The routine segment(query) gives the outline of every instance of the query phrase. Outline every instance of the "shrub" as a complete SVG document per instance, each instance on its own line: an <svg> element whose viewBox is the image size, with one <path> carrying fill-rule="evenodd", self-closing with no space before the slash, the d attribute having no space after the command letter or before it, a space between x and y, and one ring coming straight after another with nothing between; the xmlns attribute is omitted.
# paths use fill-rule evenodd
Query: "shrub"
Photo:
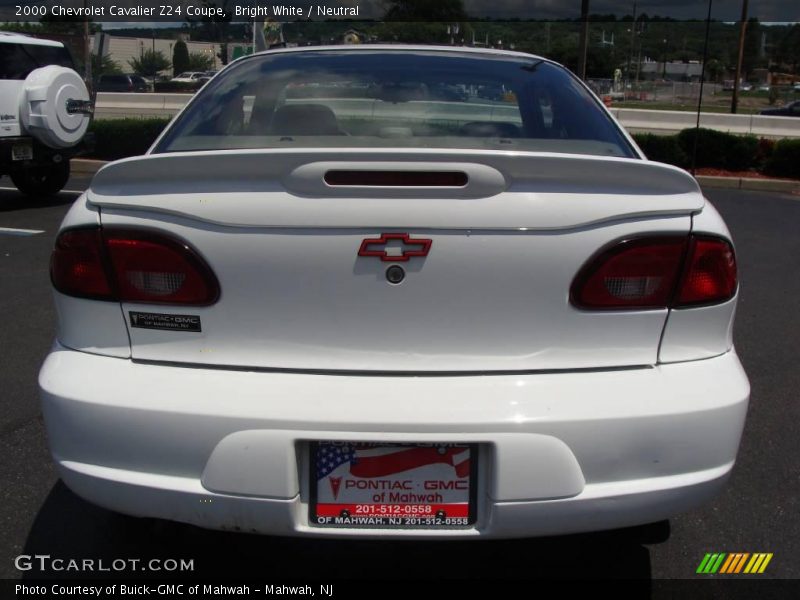
<svg viewBox="0 0 800 600"><path fill-rule="evenodd" d="M121 119L96 120L91 123L89 130L95 134L95 149L90 153L90 157L104 160L114 160L131 156L141 155L149 148L170 120L166 118L150 118L144 119L127 118Z"/></svg>
<svg viewBox="0 0 800 600"><path fill-rule="evenodd" d="M770 159L773 153L776 144L775 140L760 138L758 142L755 159L756 167L762 169Z"/></svg>
<svg viewBox="0 0 800 600"><path fill-rule="evenodd" d="M156 81L154 85L154 91L157 93L194 93L201 87L202 83L196 82L186 82L164 81Z"/></svg>
<svg viewBox="0 0 800 600"><path fill-rule="evenodd" d="M135 73L147 77L153 77L157 75L162 71L165 71L171 67L171 63L164 55L161 51L149 49L143 51L140 57L128 61L128 63Z"/></svg>
<svg viewBox="0 0 800 600"><path fill-rule="evenodd" d="M700 168L705 167L718 168L736 171L744 171L755 167L757 162L758 140L755 136L741 136L703 128L697 129L691 128L682 130L677 136L679 144L690 160L694 151L694 140L697 135L697 144L696 167Z"/></svg>
<svg viewBox="0 0 800 600"><path fill-rule="evenodd" d="M800 139L784 139L777 142L764 168L765 173L773 176L800 179Z"/></svg>
<svg viewBox="0 0 800 600"><path fill-rule="evenodd" d="M187 71L208 71L213 69L214 65L214 60L213 55L206 54L201 52L194 52L189 54L188 67Z"/></svg>
<svg viewBox="0 0 800 600"><path fill-rule="evenodd" d="M688 168L690 165L690 158L681 147L678 142L677 135L665 136L654 134L634 134L633 137L648 159L673 165L683 168Z"/></svg>

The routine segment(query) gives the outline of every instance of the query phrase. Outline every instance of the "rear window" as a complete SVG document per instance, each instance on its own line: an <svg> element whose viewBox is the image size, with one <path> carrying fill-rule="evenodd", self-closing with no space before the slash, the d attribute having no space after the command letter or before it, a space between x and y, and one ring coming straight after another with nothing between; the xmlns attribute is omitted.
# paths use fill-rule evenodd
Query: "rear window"
<svg viewBox="0 0 800 600"><path fill-rule="evenodd" d="M68 51L63 47L57 47L12 43L0 43L0 79L9 80L24 80L31 72L37 68L49 65L55 65L74 68L74 64Z"/></svg>
<svg viewBox="0 0 800 600"><path fill-rule="evenodd" d="M545 151L636 157L624 136L582 84L563 68L537 58L436 51L376 50L326 50L268 54L242 60L208 84L164 136L154 152L260 148L332 147L427 147Z"/></svg>

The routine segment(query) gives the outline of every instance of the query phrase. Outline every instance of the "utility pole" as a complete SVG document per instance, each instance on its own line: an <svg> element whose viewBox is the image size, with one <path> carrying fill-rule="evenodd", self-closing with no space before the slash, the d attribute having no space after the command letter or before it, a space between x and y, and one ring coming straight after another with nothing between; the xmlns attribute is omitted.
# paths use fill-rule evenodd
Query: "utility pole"
<svg viewBox="0 0 800 600"><path fill-rule="evenodd" d="M630 50L628 63L627 74L628 81L631 81L632 65L635 47L635 34L637 14L637 3L638 2L634 1L633 6L633 21L631 27L630 46Z"/></svg>
<svg viewBox="0 0 800 600"><path fill-rule="evenodd" d="M151 31L152 39L152 54L153 66L155 66L156 59L155 46L155 31L153 30ZM152 78L153 90L155 93L155 87L157 72L154 68L154 70Z"/></svg>
<svg viewBox="0 0 800 600"><path fill-rule="evenodd" d="M90 48L89 29L88 6L87 8L88 0L83 0L84 15L83 28L84 56L84 78L87 83L87 85L92 86L92 58Z"/></svg>
<svg viewBox="0 0 800 600"><path fill-rule="evenodd" d="M735 74L734 87L732 95L731 110L731 114L736 114L738 107L738 99L744 51L745 40L747 24L748 6L748 0L743 0L739 39L739 43L737 65Z"/></svg>
<svg viewBox="0 0 800 600"><path fill-rule="evenodd" d="M546 41L546 52L545 56L549 56L551 51L551 27L552 23L549 21L545 23Z"/></svg>
<svg viewBox="0 0 800 600"><path fill-rule="evenodd" d="M708 60L708 51L713 0L708 0L708 10L706 22L703 55L700 80L700 85L696 115L696 121L695 134L693 137L693 148L691 160L691 172L694 177L696 170L696 163L698 143L704 86L706 67Z"/></svg>
<svg viewBox="0 0 800 600"><path fill-rule="evenodd" d="M586 69L588 42L588 32L589 26L588 22L589 6L589 0L581 0L581 24L579 48L578 76L585 81L586 75Z"/></svg>

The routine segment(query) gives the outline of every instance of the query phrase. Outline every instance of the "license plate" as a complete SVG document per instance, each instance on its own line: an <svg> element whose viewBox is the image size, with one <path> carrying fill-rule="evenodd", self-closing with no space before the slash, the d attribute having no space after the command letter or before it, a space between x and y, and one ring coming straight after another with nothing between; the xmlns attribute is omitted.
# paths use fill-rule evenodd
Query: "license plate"
<svg viewBox="0 0 800 600"><path fill-rule="evenodd" d="M16 161L21 160L33 160L33 153L32 144L28 143L21 143L12 145L11 152L12 156L12 160Z"/></svg>
<svg viewBox="0 0 800 600"><path fill-rule="evenodd" d="M475 522L476 506L477 445L472 444L412 444L321 441L310 443L310 525L322 527L372 528L451 528L468 527Z"/></svg>

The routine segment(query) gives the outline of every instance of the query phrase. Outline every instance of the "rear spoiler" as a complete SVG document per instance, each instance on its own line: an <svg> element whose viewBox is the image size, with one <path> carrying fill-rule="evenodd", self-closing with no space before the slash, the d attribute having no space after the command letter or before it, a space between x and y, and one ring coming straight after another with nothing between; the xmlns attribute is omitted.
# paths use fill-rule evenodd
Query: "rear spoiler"
<svg viewBox="0 0 800 600"><path fill-rule="evenodd" d="M322 149L312 150L242 150L159 154L127 159L107 165L97 173L88 192L89 203L109 209L126 209L162 212L223 225L250 227L399 227L547 229L575 227L610 220L651 215L684 215L701 210L705 201L695 179L684 170L646 160L565 154L437 149ZM419 185L392 185L392 176L406 173ZM350 178L330 177L330 173L348 173ZM444 176L431 178L433 172ZM390 184L374 185L381 180Z"/></svg>

